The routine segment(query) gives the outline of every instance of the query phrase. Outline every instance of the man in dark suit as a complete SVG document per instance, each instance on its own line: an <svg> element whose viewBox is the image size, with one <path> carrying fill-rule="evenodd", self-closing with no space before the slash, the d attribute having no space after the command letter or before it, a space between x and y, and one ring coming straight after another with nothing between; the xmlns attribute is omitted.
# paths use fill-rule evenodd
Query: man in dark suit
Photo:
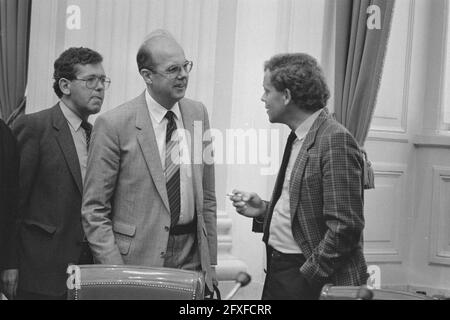
<svg viewBox="0 0 450 320"><path fill-rule="evenodd" d="M270 122L287 124L291 130L271 201L262 201L257 194L235 190L231 199L238 213L254 218L253 231L264 232L263 240L267 246L267 272L262 299L318 299L323 284L330 283L341 286L355 286L364 284L368 277L366 264L363 253L363 160L361 152L353 136L329 115L325 107L330 94L321 70L314 58L302 53L277 55L265 63L264 92L261 100L265 103Z"/></svg>
<svg viewBox="0 0 450 320"><path fill-rule="evenodd" d="M105 91L111 82L105 75L100 54L87 48L69 48L54 63L54 91L61 101L51 108L19 118L12 131L17 138L20 152L20 192L18 229L15 241L17 255L12 263L14 268L6 271L10 288L18 284L17 298L22 299L66 299L66 270L69 264L81 264L92 263L92 257L81 226L81 206L83 183L92 126L87 121L89 116L100 111Z"/></svg>
<svg viewBox="0 0 450 320"><path fill-rule="evenodd" d="M7 125L0 119L0 274L3 270L11 268L8 263L11 252L11 231L13 224L14 218L17 213L18 191L18 181L19 159L15 138ZM0 291L5 293L12 292L15 288L8 288L2 285L2 280L0 283Z"/></svg>

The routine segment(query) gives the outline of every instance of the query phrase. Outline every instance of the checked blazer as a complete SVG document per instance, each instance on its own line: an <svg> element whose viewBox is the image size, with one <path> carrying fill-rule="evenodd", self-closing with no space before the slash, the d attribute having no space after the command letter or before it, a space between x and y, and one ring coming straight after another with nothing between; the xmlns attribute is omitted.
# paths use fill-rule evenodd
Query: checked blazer
<svg viewBox="0 0 450 320"><path fill-rule="evenodd" d="M293 167L289 189L292 232L295 239L306 259L305 263L301 266L300 271L311 283L319 285L330 283L340 286L355 286L365 284L368 277L366 264L363 253L363 230L364 226L363 205L363 157L357 143L351 134L340 124L329 115L327 109L323 109L309 131L305 138L301 149ZM275 204L272 196L272 201L268 203L264 224L254 218L253 231L258 232L264 232L263 241L268 244L270 224Z"/></svg>

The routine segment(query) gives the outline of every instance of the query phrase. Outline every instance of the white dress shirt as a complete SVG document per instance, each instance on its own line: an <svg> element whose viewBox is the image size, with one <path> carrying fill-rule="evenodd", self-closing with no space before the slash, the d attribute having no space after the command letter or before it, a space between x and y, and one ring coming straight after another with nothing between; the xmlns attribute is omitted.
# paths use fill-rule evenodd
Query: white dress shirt
<svg viewBox="0 0 450 320"><path fill-rule="evenodd" d="M295 131L296 137L293 143L291 153L287 167L281 195L274 208L272 219L270 224L269 245L278 251L288 254L300 254L301 250L294 239L292 231L289 188L293 167L303 144L304 139L322 110L320 109L305 120Z"/></svg>
<svg viewBox="0 0 450 320"><path fill-rule="evenodd" d="M60 100L59 106L61 110L69 125L69 128L72 135L78 157L78 159L80 166L82 179L83 183L85 178L87 162L88 153L86 141L86 131L81 127L82 119L70 109Z"/></svg>
<svg viewBox="0 0 450 320"><path fill-rule="evenodd" d="M179 142L180 152L181 150L180 177L180 216L178 224L185 224L191 222L194 217L195 206L194 201L194 191L192 177L192 171L190 159L190 152L184 130L177 130L177 132L181 134ZM146 100L156 139L159 153L163 170L165 169L166 135L166 130L168 121L165 117L168 110L155 101L146 89ZM178 129L184 129L184 127L178 102L172 107L171 111L175 114L174 118Z"/></svg>

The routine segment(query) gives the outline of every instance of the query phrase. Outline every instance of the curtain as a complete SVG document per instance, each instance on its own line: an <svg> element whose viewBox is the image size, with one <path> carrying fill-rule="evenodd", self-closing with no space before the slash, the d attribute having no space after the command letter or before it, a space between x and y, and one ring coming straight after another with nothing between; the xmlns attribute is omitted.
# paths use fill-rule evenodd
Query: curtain
<svg viewBox="0 0 450 320"><path fill-rule="evenodd" d="M335 77L335 118L351 132L362 148L366 139L375 107L377 95L382 74L384 59L388 42L394 5L394 0L336 0L336 43L335 48L336 52ZM365 187L369 189L374 187L373 171L363 148L365 156Z"/></svg>
<svg viewBox="0 0 450 320"><path fill-rule="evenodd" d="M14 119L25 107L25 93L27 81L28 49L31 6L31 0L0 0L0 117L10 124Z"/></svg>

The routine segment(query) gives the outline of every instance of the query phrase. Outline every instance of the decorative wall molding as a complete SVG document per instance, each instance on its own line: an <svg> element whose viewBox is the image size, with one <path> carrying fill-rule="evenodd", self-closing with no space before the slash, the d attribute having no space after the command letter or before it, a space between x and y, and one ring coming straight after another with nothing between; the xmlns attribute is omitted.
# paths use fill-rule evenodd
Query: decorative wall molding
<svg viewBox="0 0 450 320"><path fill-rule="evenodd" d="M429 262L431 264L437 264L450 266L450 185L450 167L434 166L432 168L432 197L431 218L429 239L430 243Z"/></svg>
<svg viewBox="0 0 450 320"><path fill-rule="evenodd" d="M449 103L450 95L447 90L450 88L450 75L446 73L449 69L448 60L450 56L449 37L448 31L449 23L449 5L447 0L442 3L443 9L443 14L436 17L437 20L442 19L441 29L437 36L440 36L440 43L439 41L440 50L436 50L436 54L440 54L439 59L436 59L435 63L440 65L440 69L441 71L437 76L439 83L436 89L438 93L436 100L438 105L434 108L434 112L437 113L434 117L431 128L434 129L443 129L445 128L448 133L448 126L444 122L444 114L445 106ZM426 128L431 127L426 125Z"/></svg>
<svg viewBox="0 0 450 320"><path fill-rule="evenodd" d="M423 101L424 109L422 122L424 130L433 130L440 129L442 116L441 114L442 106L445 101L445 71L447 68L446 58L447 60L447 34L448 12L448 0L434 0L429 2L426 8L429 12L421 27L426 30L420 31L426 33L425 39L427 48L431 48L421 55L420 59L427 61L426 66L426 77L423 81L425 92L425 96Z"/></svg>
<svg viewBox="0 0 450 320"><path fill-rule="evenodd" d="M406 133L396 132L388 132L376 131L370 130L366 141L375 141L397 143L403 143L407 144L411 141Z"/></svg>
<svg viewBox="0 0 450 320"><path fill-rule="evenodd" d="M444 148L450 148L450 135L446 134L440 134L437 132L434 134L428 134L416 135L413 140L414 146L417 147L423 147Z"/></svg>
<svg viewBox="0 0 450 320"><path fill-rule="evenodd" d="M377 107L374 114L370 131L386 133L407 133L409 89L410 82L414 19L415 0L409 1L396 1L389 44L386 55L383 75L378 96ZM402 72L398 72L400 60ZM405 29L407 32L405 41ZM399 83L402 87L398 88Z"/></svg>
<svg viewBox="0 0 450 320"><path fill-rule="evenodd" d="M401 218L400 214L406 211L406 204L403 196L405 185L405 175L407 168L406 164L381 163L373 163L376 186L376 189L366 190L365 201L365 216L366 222L364 250L366 258L368 262L385 262L398 263L403 261L400 246L401 237L398 231L400 227L399 223Z"/></svg>

